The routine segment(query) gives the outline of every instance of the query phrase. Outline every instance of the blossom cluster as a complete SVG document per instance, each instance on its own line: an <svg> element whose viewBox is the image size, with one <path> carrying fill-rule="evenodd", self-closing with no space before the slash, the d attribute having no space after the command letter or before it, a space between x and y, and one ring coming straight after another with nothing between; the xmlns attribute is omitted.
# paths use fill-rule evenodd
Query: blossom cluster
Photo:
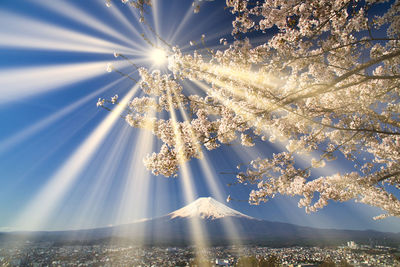
<svg viewBox="0 0 400 267"><path fill-rule="evenodd" d="M254 146L256 141L279 142L286 145L286 150L265 159L254 159L248 167L237 175L238 183L257 183L257 189L251 192L249 202L259 204L279 194L302 197L298 205L309 211L315 211L327 205L329 201L348 201L352 199L382 209L385 213L377 218L389 216L400 216L400 202L397 197L400 181L400 0L394 1L382 15L370 15L382 3L372 0L350 0L292 1L270 0L262 1L226 0L227 7L236 17L232 23L234 40L230 45L224 37L220 41L223 46L221 50L208 50L208 55L196 50L191 54L185 54L177 47L172 48L169 58L169 75L140 69L141 87L146 96L133 99L128 106L126 120L131 126L150 129L163 143L159 152L148 156L145 160L146 166L156 174L175 175L181 163L201 156L202 145L209 150L237 141L244 146ZM314 168L323 168L328 161L334 161L339 159L351 162L355 166L352 171L316 177L311 173ZM275 33L262 44L253 45L252 40L245 37L248 32ZM312 154L314 158L305 166L295 161L298 154ZM186 79L201 88L201 92L184 91L182 84ZM153 114L165 112L171 114L168 120L161 119ZM103 107L104 100L97 103ZM179 120L178 112L184 118Z"/></svg>

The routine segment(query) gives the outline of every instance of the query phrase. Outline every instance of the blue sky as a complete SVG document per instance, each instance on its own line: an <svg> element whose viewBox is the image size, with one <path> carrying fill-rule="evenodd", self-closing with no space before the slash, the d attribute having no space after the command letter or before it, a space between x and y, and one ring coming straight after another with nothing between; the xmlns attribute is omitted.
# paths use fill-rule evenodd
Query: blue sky
<svg viewBox="0 0 400 267"><path fill-rule="evenodd" d="M133 32L144 33L151 39L151 33L140 25L132 12L121 3L115 0L112 8L106 8L102 1L94 0L81 1L23 0L19 1L3 0L0 5L0 126L0 229L30 228L29 214L41 216L34 210L28 211L31 204L72 157L80 158L76 153L110 114L96 107L98 97L108 98L116 94L124 96L133 85L131 81L121 78L117 73L106 73L106 62L114 62L113 51L126 51L134 61L145 66L150 66L147 56L150 48L143 39ZM185 202L182 190L182 179L158 177L140 171L141 162L135 153L138 146L139 131L129 127L121 118L112 126L74 180L45 218L41 218L39 227L43 229L65 229L94 227L128 222L139 218L160 216L183 206ZM224 199L229 193L235 200L229 206L249 215L259 218L327 228L370 229L400 232L400 219L394 218L373 222L372 217L380 213L377 209L354 203L332 203L322 211L309 215L297 207L296 199L280 197L259 206L250 206L246 201L251 186L226 186L234 181L234 175L224 174L236 171L236 165L247 160L245 152L240 146L234 145L206 153ZM203 2L200 13L193 14L190 1L157 1L157 14L158 24L154 26L163 38L190 51L189 40L199 41L202 34L206 34L206 43L216 47L221 36L231 40L230 34L232 16L222 8L225 1ZM197 196L214 196L208 187L199 162L195 160L190 163ZM247 153L267 156L276 151L272 146L265 144ZM330 167L337 171L349 168L342 164ZM37 207L41 208L53 205L44 199ZM137 77L133 69L123 67L123 71L132 72L132 76ZM146 18L154 24L151 14L145 14ZM79 161L73 161L71 174ZM129 185L129 179L134 179L134 183Z"/></svg>

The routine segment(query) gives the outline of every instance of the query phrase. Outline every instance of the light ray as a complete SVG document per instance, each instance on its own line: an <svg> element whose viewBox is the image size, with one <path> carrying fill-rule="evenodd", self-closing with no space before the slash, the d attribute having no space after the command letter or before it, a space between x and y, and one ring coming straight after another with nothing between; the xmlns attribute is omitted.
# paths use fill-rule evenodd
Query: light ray
<svg viewBox="0 0 400 267"><path fill-rule="evenodd" d="M230 32L224 31L219 31L221 32L213 33L208 33L205 36L204 42L205 46L203 45L202 41L197 41L199 37L196 39L191 41L195 41L197 44L197 48L196 46L198 52L207 49L215 50L227 48L228 47L220 44L218 44L208 45L209 41L213 43L220 40L221 36L224 36L229 35ZM193 49L193 46L189 44L191 43L186 43L179 47L183 51L189 49L189 51Z"/></svg>
<svg viewBox="0 0 400 267"><path fill-rule="evenodd" d="M172 44L176 41L177 36L180 36L183 29L183 28L187 22L192 16L196 16L193 11L193 7L190 7L186 13L183 19L175 30L172 36L169 36L168 41L169 39ZM201 32L201 29L204 29L205 24L210 23L208 22L212 20L212 18L215 18L220 15L220 11L219 10L215 10L215 12L207 16L208 19L201 22L197 24L192 28L189 30L192 32ZM216 31L215 28L211 34L207 33L206 37L208 41L209 40L212 40L218 38L218 40L223 36L230 36L231 32L230 28L229 30L225 29L220 31ZM187 48L187 44L184 45L186 46L182 46L182 49Z"/></svg>
<svg viewBox="0 0 400 267"><path fill-rule="evenodd" d="M153 196L150 192L150 185L151 177L149 172L145 167L143 163L143 159L147 153L151 152L153 148L153 136L150 131L142 130L137 134L134 144L135 147L131 147L131 155L128 161L128 166L124 174L124 182L122 188L122 192L118 195L122 196L118 200L119 204L115 215L115 220L118 225L122 225L122 227L114 229L112 243L119 243L119 238L127 238L127 231L135 236L134 242L136 246L145 246L145 235L142 233L152 233L153 228L147 229L148 225L145 223L140 223L140 221L145 221L149 214L149 202ZM123 225L133 223L133 225L129 225L129 230Z"/></svg>
<svg viewBox="0 0 400 267"><path fill-rule="evenodd" d="M221 191L221 185L217 181L216 177L217 177L216 173L212 170L206 154L201 151L201 147L192 129L191 133L192 143L196 145L201 154L200 161L201 169L203 172L206 179L206 183L211 192L213 196L217 198L218 201L224 202L224 198ZM241 245L240 241L241 237L238 235L238 231L233 221L229 217L221 221L224 225L226 230L226 234L229 236L229 240L233 241L233 245L240 247ZM188 116L182 106L182 103L180 103L179 108L181 114L185 121L190 123ZM237 252L240 253L240 251Z"/></svg>
<svg viewBox="0 0 400 267"><path fill-rule="evenodd" d="M292 197L282 195L275 198L274 205L278 206L280 212L283 216L284 222L293 222L293 218L299 218L294 223L305 226L324 227L328 223L335 219L322 214L307 214L301 209L297 208L298 198L297 200ZM229 147L237 158L241 160L244 164L248 164L251 159L262 158L266 156L264 151L262 151L260 147L244 147L240 145L234 145ZM269 144L279 151L285 151L287 143L283 136L281 140ZM310 162L306 159L303 159L303 155L296 158L297 162L301 167L308 167ZM329 169L320 168L322 169L316 169L321 173L327 174L333 170Z"/></svg>
<svg viewBox="0 0 400 267"><path fill-rule="evenodd" d="M67 17L84 25L118 39L118 40L122 41L129 46L136 47L137 45L132 39L125 36L114 29L88 13L79 8L78 8L69 2L65 1L45 1L41 0L39 1L35 1L35 3L40 5L53 11L65 17Z"/></svg>
<svg viewBox="0 0 400 267"><path fill-rule="evenodd" d="M153 152L153 136L151 132L143 129L137 133L135 145L131 149L131 156L124 176L126 177L123 191L121 195L120 205L116 215L117 222L128 223L135 219L142 218L147 215L147 202L146 197L149 197L149 188L150 174L143 164L143 158L149 153Z"/></svg>
<svg viewBox="0 0 400 267"><path fill-rule="evenodd" d="M189 9L188 9L183 17L180 22L177 28L173 30L174 34L173 35L168 37L168 41L169 39L171 43L175 43L175 41L178 35L182 33L181 32L182 28L186 25L188 21L193 15L193 8L191 5Z"/></svg>
<svg viewBox="0 0 400 267"><path fill-rule="evenodd" d="M261 87L270 87L275 84L279 84L280 81L272 77L267 77L267 79L250 74L251 72L242 71L229 73L219 68L222 76L227 75L234 73L234 77L240 77L240 79L247 80L249 84L254 84ZM237 114L244 118L247 121L255 122L258 119L255 115L242 109L228 101L215 90L213 90L213 95L216 96L221 103L231 109ZM245 99L251 103L255 103L262 102L266 107L269 106L255 96L250 96L242 91L222 82L217 79L213 79L212 82L222 88L226 88L232 93ZM308 167L312 159L321 157L314 151L307 153L302 153L299 151L295 153L297 162L304 167ZM272 144L281 151L287 150L288 140L286 136L278 136L277 140ZM314 171L322 175L326 175L334 173L334 168L326 166L323 168L314 168ZM262 128L266 135L276 135L277 130L270 124L269 128ZM196 84L207 92L211 92L208 86L200 82L195 81ZM271 103L272 109L279 108L275 103ZM246 157L251 156L255 159L254 155L246 155ZM254 77L252 81L250 77Z"/></svg>
<svg viewBox="0 0 400 267"><path fill-rule="evenodd" d="M5 152L14 146L18 144L49 126L53 123L77 109L91 100L95 97L108 90L117 84L125 78L123 76L117 80L95 91L73 103L59 110L55 113L37 122L30 126L23 129L9 137L4 139L0 143L0 154Z"/></svg>
<svg viewBox="0 0 400 267"><path fill-rule="evenodd" d="M118 18L122 25L124 25L132 34L133 32L133 36L139 38L137 39L143 41L142 37L139 32L133 25L123 14L120 10L113 5L114 6L112 6L108 8L114 16ZM134 47L138 48L140 50L143 46L144 45L139 45L136 41Z"/></svg>
<svg viewBox="0 0 400 267"><path fill-rule="evenodd" d="M197 81L194 81L194 83L207 92L210 93L211 96L216 97L218 101L222 103L225 107L227 107L232 110L237 114L239 115L248 122L251 121L256 121L256 116L253 114L244 110L244 109L233 103L228 99L227 99L223 96L221 94L218 90L213 90L211 91L209 86L205 85L201 82ZM222 82L218 81L218 79L214 79L216 80L212 82L220 87L224 88L225 84ZM236 94L239 94L244 97L244 94L238 90L233 92Z"/></svg>
<svg viewBox="0 0 400 267"><path fill-rule="evenodd" d="M196 246L197 251L196 252L198 257L202 257L201 252L204 248L208 247L208 243L206 237L206 232L205 227L201 219L197 217L190 218L191 234L194 242ZM182 163L180 166L180 170L183 187L182 189L184 194L185 198L187 204L192 203L195 199L196 195L195 190L192 179L192 174L188 167L187 163Z"/></svg>
<svg viewBox="0 0 400 267"><path fill-rule="evenodd" d="M92 177L96 177L95 182L90 184L90 187L86 190L87 198L85 198L83 205L79 210L80 215L77 216L76 229L81 229L89 226L91 227L96 226L96 216L101 213L101 209L105 206L106 203L104 203L106 196L110 191L113 180L117 177L116 173L120 165L123 160L125 149L128 143L131 131L131 127L126 124L123 124L122 129L114 130L117 133L115 137L113 135L113 140L115 140L107 151L106 160L100 159L96 161L103 161L94 163L98 167Z"/></svg>
<svg viewBox="0 0 400 267"><path fill-rule="evenodd" d="M160 19L159 10L159 5L160 5L158 0L153 0L152 3L152 14L153 22L155 27L155 31L158 33L159 33L161 29L160 28L160 24L159 17Z"/></svg>
<svg viewBox="0 0 400 267"><path fill-rule="evenodd" d="M69 85L92 78L97 76L104 75L106 63L105 61L90 63L78 63L58 65L52 65L0 70L0 86L2 89L2 93L0 97L0 103L16 100L43 93L48 91L52 91L59 87ZM18 83L14 82L18 80Z"/></svg>
<svg viewBox="0 0 400 267"><path fill-rule="evenodd" d="M26 228L35 229L39 229L48 218L51 213L57 206L65 195L70 189L78 177L107 135L109 131L119 117L124 108L139 86L135 85L124 97L119 104L107 117L82 143L69 158L56 172L32 200L17 219L15 225L22 229Z"/></svg>
<svg viewBox="0 0 400 267"><path fill-rule="evenodd" d="M111 54L113 50L117 49L125 52L134 51L131 46L125 46L98 38L82 33L67 29L47 23L42 22L32 19L0 11L0 21L14 21L6 27L3 27L0 31L0 47L22 48L48 50L53 51L67 51L74 52L97 53L104 53ZM29 32L25 32L26 25L29 25Z"/></svg>
<svg viewBox="0 0 400 267"><path fill-rule="evenodd" d="M187 204L192 203L195 199L197 195L192 179L192 174L186 162L184 154L184 147L182 143L182 138L177 124L177 120L175 110L172 103L172 98L170 90L168 90L167 95L167 99L169 107L169 112L173 128L175 141L175 146L177 149L177 158L180 164L180 176L182 180L182 191L183 191L185 200ZM195 245L195 252L198 259L203 257L202 253L206 247L208 247L206 236L206 231L201 219L197 217L190 218L190 225L191 231L192 241Z"/></svg>
<svg viewBox="0 0 400 267"><path fill-rule="evenodd" d="M255 121L256 117L251 113L246 112L235 105L233 105L220 95L214 90L212 95L217 97L217 100L234 111L234 112L242 117L247 121ZM237 151L237 156L246 162L250 159L254 159L261 155L263 156L262 152L256 149L252 151L257 151L256 153L250 152L251 150L242 147L238 148L233 147L233 149ZM312 158L319 158L316 152L314 152L307 155L296 156L296 161L300 166L305 167L309 167ZM284 136L278 136L279 138L273 143L273 146L277 147L279 151L285 151L288 143L288 139ZM313 168L313 171L321 175L329 175L335 173L335 169L327 165L323 168L317 169ZM210 90L207 85L197 81L193 82L201 88L203 88L207 93ZM274 134L274 128L270 126L270 129L266 128L263 130L268 134ZM312 222L312 220L305 216L306 221L310 220L310 225ZM222 83L220 86L224 86ZM288 210L286 207L284 210Z"/></svg>
<svg viewBox="0 0 400 267"><path fill-rule="evenodd" d="M220 190L221 186L217 181L218 176L212 168L211 170L211 164L209 160L208 159L207 155L203 155L205 156L201 160L200 158L201 169L203 172L206 179L206 181L213 195L222 202L227 198L222 195L221 188ZM242 245L239 243L240 237L237 233L239 233L238 232L233 222L233 221L228 218L222 222L225 224L227 232L228 235L235 240L234 246L235 245Z"/></svg>
<svg viewBox="0 0 400 267"><path fill-rule="evenodd" d="M65 149L65 144L77 136L76 134L90 123L94 118L97 112L85 113L86 117L77 116L81 117L74 123L74 128L67 131L62 135L62 140L58 142L53 143L39 154L35 153L36 156L34 162L24 165L24 167L19 170L18 176L7 185L0 188L0 195L12 194L21 191L21 187L26 183L31 181L34 173L41 170L47 166L49 161L57 154L55 153L62 151L61 149ZM54 132L54 129L47 129L50 131L42 132L44 134L30 140L36 140L29 142L25 145L24 145L22 150L17 149L10 152L12 158L2 155L5 160L2 161L3 164L16 159L20 160L26 157L25 151L32 149L32 145L35 147L42 144L43 140L47 140L46 138L53 134L48 132ZM59 122L60 127L57 129L69 129L70 123L70 118L68 118ZM76 114L70 114L76 118ZM60 132L56 130L58 134Z"/></svg>
<svg viewBox="0 0 400 267"><path fill-rule="evenodd" d="M126 5L128 6L128 8L135 19L136 21L140 21L140 15L138 11L137 13L137 9L130 5ZM145 33L146 37L153 37L149 28L144 25L143 23L140 23L141 29L146 32Z"/></svg>

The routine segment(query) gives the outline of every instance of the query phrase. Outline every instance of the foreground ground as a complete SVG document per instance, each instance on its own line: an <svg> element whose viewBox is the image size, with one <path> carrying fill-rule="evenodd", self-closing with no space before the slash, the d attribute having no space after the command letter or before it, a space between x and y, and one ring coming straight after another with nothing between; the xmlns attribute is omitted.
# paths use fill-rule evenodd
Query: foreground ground
<svg viewBox="0 0 400 267"><path fill-rule="evenodd" d="M189 266L193 266L200 263L196 258L196 249L192 247L135 247L122 245L66 246L55 246L49 243L40 244L24 244L24 246L6 246L0 247L0 266ZM208 266L228 265L251 266L272 266L267 263L273 261L280 266L382 266L400 266L398 249L380 246L365 245L361 246L353 245L352 247L346 246L325 248L309 247L271 248L267 247L247 246L239 248L235 247L215 247L200 251L202 256L201 265Z"/></svg>

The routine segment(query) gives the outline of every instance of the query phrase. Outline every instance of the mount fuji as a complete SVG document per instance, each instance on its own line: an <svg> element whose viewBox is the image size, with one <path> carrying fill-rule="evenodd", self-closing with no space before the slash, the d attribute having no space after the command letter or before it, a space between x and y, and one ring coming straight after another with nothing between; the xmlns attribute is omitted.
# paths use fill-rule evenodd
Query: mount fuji
<svg viewBox="0 0 400 267"><path fill-rule="evenodd" d="M167 216L172 219L177 218L193 218L198 217L202 219L206 219L211 220L220 219L226 217L244 218L251 219L255 219L255 218L248 216L228 207L220 202L211 197L201 197L196 200L188 205L169 214Z"/></svg>
<svg viewBox="0 0 400 267"><path fill-rule="evenodd" d="M238 242L245 244L249 244L273 246L286 246L301 245L305 246L326 245L339 245L351 240L366 244L371 243L400 245L400 233L388 233L369 230L362 231L312 228L287 223L266 221L254 218L239 212L225 205L210 197L202 197L182 208L161 217L153 218L117 226L92 229L68 231L38 232L17 232L0 234L0 239L12 236L18 239L39 241L91 243L118 242L137 243L143 245L188 245L193 244L192 237L195 231L200 230L192 225L200 225L203 231L195 234L201 234L212 245L226 245Z"/></svg>

